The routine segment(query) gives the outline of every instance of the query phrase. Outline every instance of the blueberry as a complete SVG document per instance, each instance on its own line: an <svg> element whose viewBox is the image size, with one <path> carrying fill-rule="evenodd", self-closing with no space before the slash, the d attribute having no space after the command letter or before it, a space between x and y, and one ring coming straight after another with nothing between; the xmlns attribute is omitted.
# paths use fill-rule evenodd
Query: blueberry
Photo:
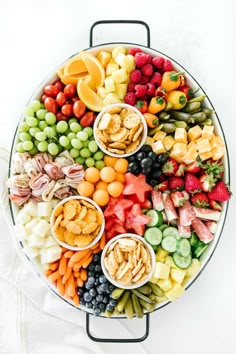
<svg viewBox="0 0 236 354"><path fill-rule="evenodd" d="M94 285L96 286L99 285L99 279L97 278L96 277Z"/></svg>
<svg viewBox="0 0 236 354"><path fill-rule="evenodd" d="M106 283L104 283L100 285L100 287L102 291L103 292L107 292L105 291L110 290L108 288L108 284Z"/></svg>
<svg viewBox="0 0 236 354"><path fill-rule="evenodd" d="M93 285L94 284L89 284L87 281L85 284L85 288L88 290L92 289Z"/></svg>
<svg viewBox="0 0 236 354"><path fill-rule="evenodd" d="M78 295L81 296L83 295L84 291L84 289L82 288L78 288Z"/></svg>
<svg viewBox="0 0 236 354"><path fill-rule="evenodd" d="M141 151L145 152L143 153L147 153L151 151L152 151L152 149L150 145L144 144L141 149Z"/></svg>
<svg viewBox="0 0 236 354"><path fill-rule="evenodd" d="M117 304L117 300L116 300L112 298L110 298L109 303L110 305L115 306Z"/></svg>
<svg viewBox="0 0 236 354"><path fill-rule="evenodd" d="M148 154L148 158L150 158L153 162L157 160L156 159L157 155L152 151L151 150Z"/></svg>
<svg viewBox="0 0 236 354"><path fill-rule="evenodd" d="M103 303L99 303L98 306L98 307L101 311L105 311L106 307L107 306Z"/></svg>
<svg viewBox="0 0 236 354"><path fill-rule="evenodd" d="M93 288L89 290L89 294L93 297L95 297L97 294L96 290Z"/></svg>
<svg viewBox="0 0 236 354"><path fill-rule="evenodd" d="M129 163L130 163L134 161L136 161L136 159L135 155L131 155L133 156L130 156L127 158Z"/></svg>
<svg viewBox="0 0 236 354"><path fill-rule="evenodd" d="M144 159L146 156L146 154L145 153L141 151L142 152L138 152L136 156L136 159L140 161Z"/></svg>
<svg viewBox="0 0 236 354"><path fill-rule="evenodd" d="M88 293L90 292L86 292L83 294L83 298L85 302L91 302L92 300L92 296Z"/></svg>
<svg viewBox="0 0 236 354"><path fill-rule="evenodd" d="M109 302L106 307L107 312L108 311L111 311L112 312L114 308L114 306L112 306Z"/></svg>
<svg viewBox="0 0 236 354"><path fill-rule="evenodd" d="M93 308L93 307L92 303L88 302L85 303L87 304L85 304L87 308Z"/></svg>
<svg viewBox="0 0 236 354"><path fill-rule="evenodd" d="M110 293L115 289L115 286L113 284L109 284L108 288Z"/></svg>
<svg viewBox="0 0 236 354"><path fill-rule="evenodd" d="M98 287L97 288L97 292L98 294L102 294L103 293L103 289L102 291L101 286L100 286Z"/></svg>
<svg viewBox="0 0 236 354"><path fill-rule="evenodd" d="M108 304L109 300L109 297L108 296L104 296L103 301L104 304Z"/></svg>
<svg viewBox="0 0 236 354"><path fill-rule="evenodd" d="M81 296L80 301L81 306L82 305L85 305L85 302L83 298Z"/></svg>
<svg viewBox="0 0 236 354"><path fill-rule="evenodd" d="M159 154L156 160L162 164L166 162L168 158L168 156L164 154L160 154L160 156Z"/></svg>
<svg viewBox="0 0 236 354"><path fill-rule="evenodd" d="M92 285L95 283L95 278L93 277L88 277L88 278L87 282Z"/></svg>
<svg viewBox="0 0 236 354"><path fill-rule="evenodd" d="M99 254L95 254L93 260L95 261L93 262L98 262L100 259L101 255Z"/></svg>
<svg viewBox="0 0 236 354"><path fill-rule="evenodd" d="M96 299L98 302L102 302L104 297L103 296L102 294L98 294L96 297Z"/></svg>
<svg viewBox="0 0 236 354"><path fill-rule="evenodd" d="M88 266L88 270L89 270L93 271L95 267L96 266L92 263Z"/></svg>
<svg viewBox="0 0 236 354"><path fill-rule="evenodd" d="M102 275L99 277L99 281L102 285L102 283L106 283L107 281L106 277L104 276L106 275Z"/></svg>
<svg viewBox="0 0 236 354"><path fill-rule="evenodd" d="M98 263L95 267L95 271L97 272L101 272L101 267Z"/></svg>
<svg viewBox="0 0 236 354"><path fill-rule="evenodd" d="M97 307L96 306L93 310L93 312L95 316L99 316L101 312L101 310Z"/></svg>
<svg viewBox="0 0 236 354"><path fill-rule="evenodd" d="M93 270L89 270L88 273L88 277L94 277L95 276L95 272Z"/></svg>
<svg viewBox="0 0 236 354"><path fill-rule="evenodd" d="M93 298L91 303L92 303L93 306L97 306L98 305L98 301L94 298Z"/></svg>

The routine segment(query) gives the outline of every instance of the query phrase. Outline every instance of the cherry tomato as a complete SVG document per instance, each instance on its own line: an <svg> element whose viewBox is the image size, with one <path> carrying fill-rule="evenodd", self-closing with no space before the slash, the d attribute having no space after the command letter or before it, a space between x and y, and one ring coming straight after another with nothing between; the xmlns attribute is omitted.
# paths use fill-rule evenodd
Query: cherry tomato
<svg viewBox="0 0 236 354"><path fill-rule="evenodd" d="M53 85L57 87L59 90L59 91L63 91L65 86L61 81L62 80L58 80L54 82Z"/></svg>
<svg viewBox="0 0 236 354"><path fill-rule="evenodd" d="M56 114L58 110L58 106L54 98L50 97L46 97L44 101L45 108L49 111L55 114Z"/></svg>
<svg viewBox="0 0 236 354"><path fill-rule="evenodd" d="M41 100L43 103L48 96L45 94L44 94L41 96Z"/></svg>
<svg viewBox="0 0 236 354"><path fill-rule="evenodd" d="M72 116L73 114L73 105L71 104L66 104L62 106L61 110L62 114L68 117Z"/></svg>
<svg viewBox="0 0 236 354"><path fill-rule="evenodd" d="M47 96L52 97L56 97L59 92L59 90L56 86L52 85L46 85L44 88L44 92Z"/></svg>
<svg viewBox="0 0 236 354"><path fill-rule="evenodd" d="M80 100L78 100L74 102L73 107L73 112L75 116L75 117L80 118L84 113L86 108L84 103Z"/></svg>
<svg viewBox="0 0 236 354"><path fill-rule="evenodd" d="M56 101L59 106L63 106L66 102L66 97L63 92L59 92L57 96L56 97Z"/></svg>
<svg viewBox="0 0 236 354"><path fill-rule="evenodd" d="M73 84L69 84L67 85L66 85L64 89L64 93L67 98L71 98L76 96L76 88Z"/></svg>
<svg viewBox="0 0 236 354"><path fill-rule="evenodd" d="M68 121L69 119L70 118L64 115L60 112L59 111L56 115L56 120L59 121L63 121L61 120L65 121Z"/></svg>
<svg viewBox="0 0 236 354"><path fill-rule="evenodd" d="M71 103L72 101L73 103L79 100L78 96L74 97L72 97L71 99Z"/></svg>
<svg viewBox="0 0 236 354"><path fill-rule="evenodd" d="M81 117L80 124L85 127L92 126L96 117L95 113L93 112L87 112L87 114L86 112L82 118Z"/></svg>

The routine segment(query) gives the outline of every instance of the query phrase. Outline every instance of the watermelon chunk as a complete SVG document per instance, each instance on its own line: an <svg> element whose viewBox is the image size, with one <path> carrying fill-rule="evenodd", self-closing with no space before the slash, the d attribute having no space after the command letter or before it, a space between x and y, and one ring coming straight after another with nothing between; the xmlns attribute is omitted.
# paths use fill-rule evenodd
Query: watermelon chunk
<svg viewBox="0 0 236 354"><path fill-rule="evenodd" d="M125 186L123 192L124 195L135 195L139 203L143 203L145 201L147 193L152 191L154 189L147 182L146 184L146 179L145 175L141 174L137 176L129 172L125 174L126 183L125 181Z"/></svg>

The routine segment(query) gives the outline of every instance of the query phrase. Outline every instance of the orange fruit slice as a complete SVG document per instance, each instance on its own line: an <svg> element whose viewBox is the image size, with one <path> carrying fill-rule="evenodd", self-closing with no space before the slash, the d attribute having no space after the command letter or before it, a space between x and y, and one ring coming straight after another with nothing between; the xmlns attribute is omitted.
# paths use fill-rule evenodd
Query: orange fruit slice
<svg viewBox="0 0 236 354"><path fill-rule="evenodd" d="M101 110L105 108L105 106L103 102L99 96L81 79L79 79L77 85L77 90L79 98L82 100L87 107L88 108L96 112L100 112Z"/></svg>
<svg viewBox="0 0 236 354"><path fill-rule="evenodd" d="M83 52L80 52L79 57L84 63L90 76L91 76L93 82L96 88L99 87L103 86L105 77L105 71L102 65L98 59L93 55L89 53L85 52L81 51Z"/></svg>
<svg viewBox="0 0 236 354"><path fill-rule="evenodd" d="M64 74L67 76L72 76L83 73L87 73L87 69L86 65L85 65L83 60L77 56L77 57L72 58L65 64L64 69Z"/></svg>
<svg viewBox="0 0 236 354"><path fill-rule="evenodd" d="M82 78L83 79L88 75L87 72L74 75L70 75L70 76L65 75L64 71L64 67L63 67L56 71L56 73L61 80L64 84L65 85L72 84L76 86L78 81L78 79Z"/></svg>

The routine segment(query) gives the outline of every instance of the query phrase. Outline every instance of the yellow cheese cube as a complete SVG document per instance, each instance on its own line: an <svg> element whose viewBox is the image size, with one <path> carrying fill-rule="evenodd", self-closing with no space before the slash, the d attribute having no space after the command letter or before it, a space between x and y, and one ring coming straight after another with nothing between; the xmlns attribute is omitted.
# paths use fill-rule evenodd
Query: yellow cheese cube
<svg viewBox="0 0 236 354"><path fill-rule="evenodd" d="M155 153L158 154L165 153L166 151L166 150L162 142L162 141L159 140L152 144L152 148Z"/></svg>
<svg viewBox="0 0 236 354"><path fill-rule="evenodd" d="M202 161L206 160L212 157L212 152L210 151L206 151L208 152L199 153L199 157L200 157Z"/></svg>
<svg viewBox="0 0 236 354"><path fill-rule="evenodd" d="M174 283L172 288L165 293L165 294L168 299L168 300L173 301L184 293L184 288L178 283Z"/></svg>
<svg viewBox="0 0 236 354"><path fill-rule="evenodd" d="M154 141L159 141L159 140L163 142L165 137L166 137L167 134L165 132L161 131L157 131L153 137Z"/></svg>
<svg viewBox="0 0 236 354"><path fill-rule="evenodd" d="M145 141L145 144L150 145L152 145L154 143L154 139L148 136L147 137Z"/></svg>
<svg viewBox="0 0 236 354"><path fill-rule="evenodd" d="M187 268L186 273L186 277L192 277L196 275L199 271L201 267L201 264L199 260L194 258L193 260L192 258L192 262L189 268Z"/></svg>
<svg viewBox="0 0 236 354"><path fill-rule="evenodd" d="M186 271L184 270L172 268L170 273L171 279L175 281L177 283L181 284L186 274Z"/></svg>
<svg viewBox="0 0 236 354"><path fill-rule="evenodd" d="M175 143L172 148L171 153L171 154L176 155L180 157L186 154L187 152L187 144L185 143Z"/></svg>
<svg viewBox="0 0 236 354"><path fill-rule="evenodd" d="M172 282L170 278L166 279L160 279L157 281L157 285L165 292L172 288Z"/></svg>
<svg viewBox="0 0 236 354"><path fill-rule="evenodd" d="M197 150L197 146L195 142L193 141L191 141L187 146L187 150L191 150L189 149L193 150Z"/></svg>
<svg viewBox="0 0 236 354"><path fill-rule="evenodd" d="M212 156L213 160L217 160L223 157L225 152L225 148L221 146L217 147L216 147L212 149Z"/></svg>
<svg viewBox="0 0 236 354"><path fill-rule="evenodd" d="M175 139L170 135L168 136L166 136L163 141L164 146L167 151L168 151L172 148L175 143Z"/></svg>
<svg viewBox="0 0 236 354"><path fill-rule="evenodd" d="M213 132L214 130L214 126L210 126L204 125L204 127L202 131L202 136L200 137L208 139L210 140L212 137Z"/></svg>
<svg viewBox="0 0 236 354"><path fill-rule="evenodd" d="M172 268L180 269L180 268L176 266L174 262L172 257L168 255L167 257L166 255L165 264L166 264L170 266Z"/></svg>
<svg viewBox="0 0 236 354"><path fill-rule="evenodd" d="M185 129L186 128L179 128L177 127L175 131L175 135L174 138L176 142L185 143L187 143L187 133Z"/></svg>
<svg viewBox="0 0 236 354"><path fill-rule="evenodd" d="M156 255L156 261L163 263L165 262L165 257L162 257L157 254Z"/></svg>
<svg viewBox="0 0 236 354"><path fill-rule="evenodd" d="M208 139L207 139L200 138L196 140L197 148L199 153L203 153L206 152L211 151L211 145Z"/></svg>
<svg viewBox="0 0 236 354"><path fill-rule="evenodd" d="M161 257L166 258L166 257L169 253L169 252L165 250L160 246L159 245L156 252L156 256L157 255Z"/></svg>
<svg viewBox="0 0 236 354"><path fill-rule="evenodd" d="M183 161L181 156L180 158L180 156L175 154L171 152L170 155L170 157L177 161L178 163L182 163Z"/></svg>
<svg viewBox="0 0 236 354"><path fill-rule="evenodd" d="M189 149L188 149L187 153L182 157L182 161L186 164L189 164L195 161L198 155L197 151L193 148Z"/></svg>
<svg viewBox="0 0 236 354"><path fill-rule="evenodd" d="M189 129L187 136L188 134L188 140L192 141L196 140L201 137L202 133L202 128L201 130L200 126L197 125Z"/></svg>
<svg viewBox="0 0 236 354"><path fill-rule="evenodd" d="M153 277L159 279L168 279L169 277L170 270L170 266L164 263L158 262L156 262L155 270L154 273Z"/></svg>
<svg viewBox="0 0 236 354"><path fill-rule="evenodd" d="M215 136L213 133L211 140L210 141L212 149L216 147L220 147L218 146L224 147L224 143L223 139L219 136Z"/></svg>

